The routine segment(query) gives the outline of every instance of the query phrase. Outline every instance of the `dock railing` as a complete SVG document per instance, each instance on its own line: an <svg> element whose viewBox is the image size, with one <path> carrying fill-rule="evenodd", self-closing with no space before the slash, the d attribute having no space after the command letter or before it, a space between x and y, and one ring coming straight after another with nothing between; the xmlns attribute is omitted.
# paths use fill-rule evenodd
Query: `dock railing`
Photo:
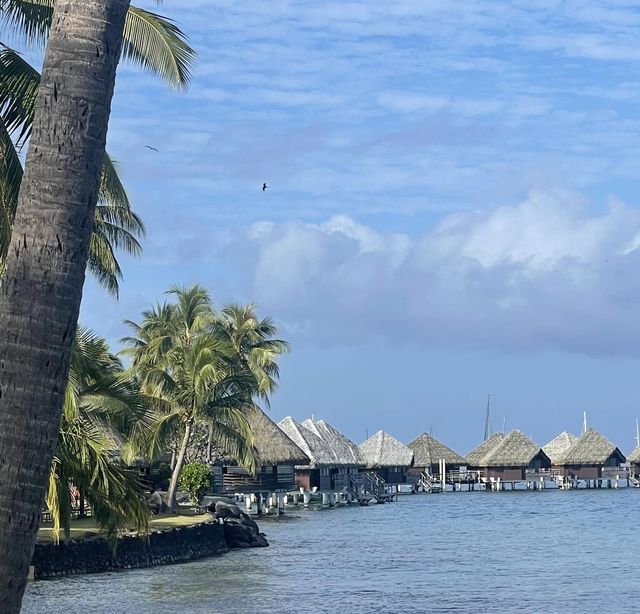
<svg viewBox="0 0 640 614"><path fill-rule="evenodd" d="M619 467L602 467L602 479L628 479L631 475L630 468L618 466Z"/></svg>
<svg viewBox="0 0 640 614"><path fill-rule="evenodd" d="M446 475L446 481L449 483L475 483L480 482L482 476L482 472L478 470L450 470Z"/></svg>

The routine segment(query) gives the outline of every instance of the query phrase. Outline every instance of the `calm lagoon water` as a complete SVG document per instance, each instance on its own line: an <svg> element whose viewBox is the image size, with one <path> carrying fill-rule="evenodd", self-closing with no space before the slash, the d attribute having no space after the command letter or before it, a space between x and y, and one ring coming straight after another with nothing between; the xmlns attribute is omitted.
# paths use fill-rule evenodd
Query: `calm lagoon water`
<svg viewBox="0 0 640 614"><path fill-rule="evenodd" d="M597 614L639 612L640 533L637 528L640 509L640 489L615 490L472 493L404 496L396 503L367 507L289 511L285 521L264 521L261 527L270 540L271 548L232 552L224 557L180 565L30 583L22 610L27 613L101 614L234 613L415 612L442 613Z"/></svg>

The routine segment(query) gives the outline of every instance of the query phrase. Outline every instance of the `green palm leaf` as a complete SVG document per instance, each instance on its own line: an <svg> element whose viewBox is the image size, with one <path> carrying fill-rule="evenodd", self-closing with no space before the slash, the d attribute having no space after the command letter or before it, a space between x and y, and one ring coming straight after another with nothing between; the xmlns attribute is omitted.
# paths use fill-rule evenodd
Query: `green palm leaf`
<svg viewBox="0 0 640 614"><path fill-rule="evenodd" d="M23 174L23 168L10 136L2 120L0 118L0 274L1 276L10 240L12 228L16 210L18 194Z"/></svg>
<svg viewBox="0 0 640 614"><path fill-rule="evenodd" d="M135 7L130 7L125 23L122 53L124 58L158 75L172 87L179 89L187 86L190 78L190 72L195 60L195 51L187 44L185 34L170 20L154 13ZM11 28L22 33L27 42L44 46L51 24L55 0L0 0L3 19Z"/></svg>
<svg viewBox="0 0 640 614"><path fill-rule="evenodd" d="M130 7L125 24L122 54L124 58L160 76L167 83L177 89L185 88L189 84L191 70L195 59L195 51L187 44L185 36L177 26L170 20L154 13L135 7Z"/></svg>
<svg viewBox="0 0 640 614"><path fill-rule="evenodd" d="M9 26L16 31L21 32L27 41L38 44L44 44L46 40L51 24L53 12L54 0L2 0L2 20Z"/></svg>
<svg viewBox="0 0 640 614"><path fill-rule="evenodd" d="M121 457L131 459L145 453L153 436L153 426L157 419L152 404L139 392L136 382L127 378L118 359L111 354L105 341L86 329L78 328L71 356L69 377L56 454L52 464L46 501L54 519L53 536L57 540L63 530L67 536L71 514L69 484L72 483L79 487L90 504L99 526L113 546L120 531L126 528L134 528L144 532L147 527L149 512L143 490L136 474L118 462L113 454L115 448L120 448Z"/></svg>
<svg viewBox="0 0 640 614"><path fill-rule="evenodd" d="M33 118L36 97L40 81L40 74L18 53L12 49L5 47L0 49L0 108L5 127L9 135L17 132L16 141L17 146L21 147L24 142L30 135Z"/></svg>

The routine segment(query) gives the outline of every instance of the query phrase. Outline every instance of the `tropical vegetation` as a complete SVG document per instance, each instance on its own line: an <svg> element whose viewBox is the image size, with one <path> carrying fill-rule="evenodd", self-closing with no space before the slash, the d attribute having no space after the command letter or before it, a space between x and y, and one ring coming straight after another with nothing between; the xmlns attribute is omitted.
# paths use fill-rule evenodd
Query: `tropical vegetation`
<svg viewBox="0 0 640 614"><path fill-rule="evenodd" d="M149 510L144 490L137 471L128 468L134 461L148 456L154 415L149 403L140 392L136 382L125 374L121 362L111 354L105 341L87 329L79 328L74 339L62 418L56 451L52 464L46 498L46 503L52 515L54 540L58 540L62 531L68 536L72 516L70 487L77 488L80 499L77 504L82 505L86 499L98 526L113 545L119 532L126 528L134 528L141 532L147 532Z"/></svg>
<svg viewBox="0 0 640 614"><path fill-rule="evenodd" d="M189 463L184 466L180 478L180 488L185 492L189 494L193 504L198 504L212 485L213 473L209 467L203 463Z"/></svg>
<svg viewBox="0 0 640 614"><path fill-rule="evenodd" d="M116 69L121 53L143 65L141 39L133 37L129 49L123 42L128 21L130 0L0 0L0 12L4 21L32 39L43 40L51 23L39 86L35 101L26 161L18 193L15 177L19 172L15 152L5 137L2 149L2 237L11 235L0 286L0 507L5 519L0 525L0 601L6 614L19 612L26 582L37 523L58 434L86 267L90 262L92 232L105 158L106 136L114 88Z"/></svg>
<svg viewBox="0 0 640 614"><path fill-rule="evenodd" d="M124 351L132 360L132 369L140 381L142 391L152 399L161 416L156 424L157 440L171 442L174 452L173 472L167 495L167 504L170 509L176 509L175 493L195 425L204 423L208 426L211 440L228 454L253 471L255 466L252 433L246 414L259 390L259 383L253 372L248 368L223 330L220 317L214 311L210 297L206 290L197 285L189 288L172 288L168 293L176 301L163 303L144 312L142 323L127 321L134 334L121 340L128 348Z"/></svg>
<svg viewBox="0 0 640 614"><path fill-rule="evenodd" d="M19 612L43 496L52 514L55 537L68 531L71 515L71 487L77 488L112 544L123 527L146 531L149 511L143 487L135 470L127 468L135 460L152 461L161 450L173 450L174 458L167 496L168 507L175 509L180 476L194 498L202 493L203 470L182 471L194 428L207 429L209 461L213 449L254 471L256 460L248 413L260 401L267 405L279 378L277 360L289 347L275 337L276 329L270 318L258 319L253 305L230 305L217 312L206 290L198 286L169 290L169 300L144 312L140 323L129 322L134 334L124 340L130 365L127 370L95 333L76 328L85 270L92 272L103 286L116 295L122 272L115 256L118 248L137 255L143 227L104 148L116 70L120 56L158 74L174 87L186 86L194 53L175 24L149 11L131 7L128 0L0 0L0 18L24 43L47 46L41 75L14 49L0 42L0 508L9 518L0 525L0 602L7 613ZM29 142L24 168L19 154Z"/></svg>
<svg viewBox="0 0 640 614"><path fill-rule="evenodd" d="M108 425L95 423L110 416L103 413L120 402L120 410L128 409L131 420L140 408L139 401L122 382L114 383L114 373L120 366L117 360L109 355L104 341L98 340L88 331L80 329L74 343L57 451L52 466L46 502L52 512L54 537L58 540L61 530L68 532L70 515L69 482L81 487L82 499L89 502L100 526L110 538L124 524L146 527L146 503L137 479L120 465L109 462L109 444L119 436L128 437L129 433L113 431ZM23 170L18 154L30 137L40 74L15 50L0 42L0 275L4 268ZM145 232L142 221L133 211L113 160L105 152L88 262L88 269L108 291L117 295L122 272L116 256L117 248L137 256L142 251L138 238ZM154 72L176 89L187 86L194 54L181 31L168 18L131 6L126 18L123 45L123 56ZM9 3L10 10L5 14L5 25L13 26L22 39L32 46L44 43L51 25L54 0L23 0ZM102 392L99 388L106 383L105 377L110 381ZM90 395L89 406L85 403L86 395Z"/></svg>
<svg viewBox="0 0 640 614"><path fill-rule="evenodd" d="M19 154L31 135L36 97L40 83L40 73L17 51L0 41L0 276L4 268L23 172ZM118 174L116 162L105 152L102 167L93 231L89 248L88 269L111 294L117 295L122 273L115 251L120 249L131 255L139 255L141 250L139 240L145 231L142 221L132 210L128 196ZM170 20L152 12L131 6L128 11L125 23L122 54L124 59L155 73L171 87L181 89L187 86L195 54L179 28ZM46 41L53 14L54 0L9 0L4 14L4 23L15 30L17 39L28 43L30 47L43 45Z"/></svg>

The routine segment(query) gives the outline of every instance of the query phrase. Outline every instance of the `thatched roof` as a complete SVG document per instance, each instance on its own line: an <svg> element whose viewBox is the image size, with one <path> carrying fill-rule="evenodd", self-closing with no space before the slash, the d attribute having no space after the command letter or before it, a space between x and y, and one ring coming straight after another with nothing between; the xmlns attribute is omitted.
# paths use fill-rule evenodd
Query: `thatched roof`
<svg viewBox="0 0 640 614"><path fill-rule="evenodd" d="M358 446L328 423L323 420L306 419L302 424L328 444L335 454L340 464L345 465L350 465L365 466L366 462Z"/></svg>
<svg viewBox="0 0 640 614"><path fill-rule="evenodd" d="M626 461L625 457L615 445L594 429L590 428L578 438L576 442L569 448L560 460L558 464L567 465L580 465L585 464L600 465L605 463L613 454L618 454L621 463Z"/></svg>
<svg viewBox="0 0 640 614"><path fill-rule="evenodd" d="M481 467L528 467L539 454L546 463L550 464L550 460L540 447L532 442L525 434L516 429L504 436L502 440L477 463Z"/></svg>
<svg viewBox="0 0 640 614"><path fill-rule="evenodd" d="M428 434L424 433L407 445L414 452L414 466L419 467L426 467L437 464L443 458L448 465L466 465L466 460L461 456Z"/></svg>
<svg viewBox="0 0 640 614"><path fill-rule="evenodd" d="M478 466L478 463L489 453L498 446L504 437L503 432L496 432L469 452L466 456L466 460L470 466Z"/></svg>
<svg viewBox="0 0 640 614"><path fill-rule="evenodd" d="M277 424L292 441L310 458L310 463L305 467L315 468L322 466L335 466L341 464L337 456L326 442L304 426L291 417L286 417Z"/></svg>
<svg viewBox="0 0 640 614"><path fill-rule="evenodd" d="M543 449L554 465L559 464L562 458L573 444L579 439L576 436L566 431L564 431L545 445Z"/></svg>
<svg viewBox="0 0 640 614"><path fill-rule="evenodd" d="M407 467L411 465L413 460L413 450L402 443L390 435L380 430L360 445L360 449L365 458L368 468L391 467Z"/></svg>
<svg viewBox="0 0 640 614"><path fill-rule="evenodd" d="M640 463L640 446L634 449L627 457L627 459L629 462L637 464Z"/></svg>
<svg viewBox="0 0 640 614"><path fill-rule="evenodd" d="M248 410L247 416L254 438L254 446L258 459L257 465L302 465L307 464L311 461L306 454L259 408L255 407Z"/></svg>

